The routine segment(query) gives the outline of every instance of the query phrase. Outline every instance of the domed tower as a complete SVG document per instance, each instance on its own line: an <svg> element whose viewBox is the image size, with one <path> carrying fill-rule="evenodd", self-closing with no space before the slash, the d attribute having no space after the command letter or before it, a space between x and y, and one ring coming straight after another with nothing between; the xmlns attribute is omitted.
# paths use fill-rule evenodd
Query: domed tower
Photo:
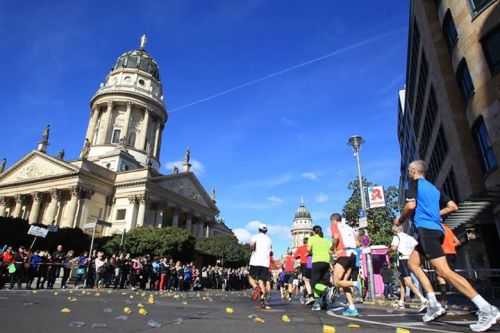
<svg viewBox="0 0 500 333"><path fill-rule="evenodd" d="M305 206L302 198L300 205L295 214L291 230L292 238L292 245L293 249L294 249L303 244L303 239L312 235L312 218L310 213Z"/></svg>
<svg viewBox="0 0 500 333"><path fill-rule="evenodd" d="M145 51L146 41L146 36L142 35L139 49L126 52L120 56L100 87L90 101L91 113L84 146L81 156L82 159L87 159L114 171L124 171L147 167L152 167L158 170L160 166L160 152L162 133L168 117L164 103L163 88L160 80L158 63Z"/></svg>

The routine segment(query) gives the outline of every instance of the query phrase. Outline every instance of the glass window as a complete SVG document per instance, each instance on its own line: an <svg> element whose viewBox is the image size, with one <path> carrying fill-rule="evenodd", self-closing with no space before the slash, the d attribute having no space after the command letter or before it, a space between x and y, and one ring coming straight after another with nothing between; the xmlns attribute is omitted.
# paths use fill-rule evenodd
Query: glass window
<svg viewBox="0 0 500 333"><path fill-rule="evenodd" d="M452 16L450 10L448 10L444 18L443 23L443 31L447 45L450 51L454 48L456 44L458 39L458 35L454 21Z"/></svg>
<svg viewBox="0 0 500 333"><path fill-rule="evenodd" d="M483 48L486 59L489 65L490 70L493 75L500 73L500 26L494 30L487 35L482 41Z"/></svg>
<svg viewBox="0 0 500 333"><path fill-rule="evenodd" d="M465 59L463 59L460 63L458 67L456 75L457 81L466 103L467 103L470 98L474 93L474 87L472 79Z"/></svg>
<svg viewBox="0 0 500 333"><path fill-rule="evenodd" d="M494 1L495 0L469 0L470 3L473 11L477 13L487 6L488 4Z"/></svg>
<svg viewBox="0 0 500 333"><path fill-rule="evenodd" d="M119 129L114 129L113 132L112 136L112 140L111 143L118 144L120 141L121 134L121 130Z"/></svg>
<svg viewBox="0 0 500 333"><path fill-rule="evenodd" d="M483 171L488 172L497 169L497 162L495 154L492 147L488 132L482 116L476 122L473 130L473 134L477 145L481 155L481 159Z"/></svg>
<svg viewBox="0 0 500 333"><path fill-rule="evenodd" d="M136 136L135 132L131 132L129 135L128 141L128 145L133 146L135 146Z"/></svg>
<svg viewBox="0 0 500 333"><path fill-rule="evenodd" d="M126 216L126 209L118 209L116 212L116 220L124 220Z"/></svg>

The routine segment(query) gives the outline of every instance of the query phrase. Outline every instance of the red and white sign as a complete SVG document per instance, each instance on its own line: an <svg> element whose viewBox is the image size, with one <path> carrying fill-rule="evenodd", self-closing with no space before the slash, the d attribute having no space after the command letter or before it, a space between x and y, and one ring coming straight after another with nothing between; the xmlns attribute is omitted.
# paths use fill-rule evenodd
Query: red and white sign
<svg viewBox="0 0 500 333"><path fill-rule="evenodd" d="M374 186L368 188L369 206L371 208L385 207L385 199L383 186Z"/></svg>

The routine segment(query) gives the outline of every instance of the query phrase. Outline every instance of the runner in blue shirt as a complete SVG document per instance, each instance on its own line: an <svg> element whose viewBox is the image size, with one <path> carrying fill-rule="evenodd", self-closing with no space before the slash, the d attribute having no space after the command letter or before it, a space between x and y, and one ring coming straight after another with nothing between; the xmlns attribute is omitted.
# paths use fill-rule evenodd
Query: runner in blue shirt
<svg viewBox="0 0 500 333"><path fill-rule="evenodd" d="M427 293L429 304L427 311L423 318L423 322L429 322L445 314L446 311L437 300L431 283L421 268L420 254L425 255L438 274L474 303L478 308L478 321L470 326L472 331L481 332L486 331L500 319L500 313L498 309L486 301L471 285L465 278L451 270L441 246L444 238L444 232L441 223L441 217L458 210L458 206L450 198L440 191L431 183L425 179L425 175L427 167L424 161L418 160L412 162L409 166L408 171L411 182L402 215L393 222L398 226L412 216L416 231L419 244L411 254L408 262L411 269L418 279Z"/></svg>

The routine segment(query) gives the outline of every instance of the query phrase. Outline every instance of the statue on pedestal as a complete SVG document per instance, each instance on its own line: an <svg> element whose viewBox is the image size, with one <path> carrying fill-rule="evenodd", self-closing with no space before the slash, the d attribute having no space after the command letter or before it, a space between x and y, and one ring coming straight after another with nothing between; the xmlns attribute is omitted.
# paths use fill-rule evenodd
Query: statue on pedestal
<svg viewBox="0 0 500 333"><path fill-rule="evenodd" d="M61 160L64 160L65 154L65 153L64 149L63 149L59 151L57 155L57 158Z"/></svg>
<svg viewBox="0 0 500 333"><path fill-rule="evenodd" d="M85 140L85 142L80 154L80 159L85 160L87 159L90 151L90 142L87 137Z"/></svg>
<svg viewBox="0 0 500 333"><path fill-rule="evenodd" d="M5 159L7 158L3 158L0 164L0 173L3 173L5 169L7 160Z"/></svg>

